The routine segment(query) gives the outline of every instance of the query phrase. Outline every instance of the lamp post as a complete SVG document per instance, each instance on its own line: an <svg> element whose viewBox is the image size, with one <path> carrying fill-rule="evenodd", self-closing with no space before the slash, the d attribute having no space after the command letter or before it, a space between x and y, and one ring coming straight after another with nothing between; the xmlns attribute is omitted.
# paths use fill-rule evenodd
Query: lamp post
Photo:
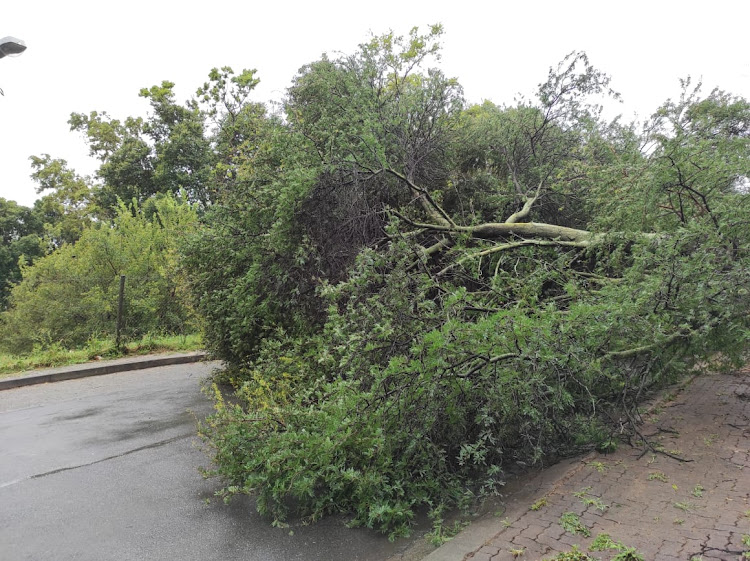
<svg viewBox="0 0 750 561"><path fill-rule="evenodd" d="M0 39L0 59L8 55L18 55L27 49L26 45L24 41L10 36Z"/></svg>
<svg viewBox="0 0 750 561"><path fill-rule="evenodd" d="M0 39L0 58L4 58L6 56L17 56L27 49L26 45L24 41L10 36L7 36ZM0 95L4 95L3 91L0 87Z"/></svg>

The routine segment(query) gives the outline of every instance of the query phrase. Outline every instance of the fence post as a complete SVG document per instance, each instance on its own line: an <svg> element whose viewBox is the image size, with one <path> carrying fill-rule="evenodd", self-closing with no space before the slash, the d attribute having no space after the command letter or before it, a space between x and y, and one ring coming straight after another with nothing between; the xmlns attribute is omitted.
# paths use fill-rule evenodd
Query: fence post
<svg viewBox="0 0 750 561"><path fill-rule="evenodd" d="M116 331L116 349L119 350L120 348L121 331L123 323L124 298L125 282L126 275L121 275L120 278L119 292L118 305L117 322Z"/></svg>

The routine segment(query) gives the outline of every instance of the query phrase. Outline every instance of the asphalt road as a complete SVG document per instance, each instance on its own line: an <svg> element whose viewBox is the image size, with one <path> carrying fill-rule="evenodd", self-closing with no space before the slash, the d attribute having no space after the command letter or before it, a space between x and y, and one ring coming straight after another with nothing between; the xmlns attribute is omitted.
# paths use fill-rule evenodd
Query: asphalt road
<svg viewBox="0 0 750 561"><path fill-rule="evenodd" d="M309 526L293 523L287 529L274 528L257 514L252 499L244 497L226 505L211 498L219 483L202 479L197 469L207 462L195 436L195 418L211 411L210 403L199 391L200 382L216 364L198 363L101 376L9 390L0 392L0 561L129 560L242 561L370 561L386 559L407 547L406 541L391 545L384 537L369 530L345 529L343 518L330 518Z"/></svg>

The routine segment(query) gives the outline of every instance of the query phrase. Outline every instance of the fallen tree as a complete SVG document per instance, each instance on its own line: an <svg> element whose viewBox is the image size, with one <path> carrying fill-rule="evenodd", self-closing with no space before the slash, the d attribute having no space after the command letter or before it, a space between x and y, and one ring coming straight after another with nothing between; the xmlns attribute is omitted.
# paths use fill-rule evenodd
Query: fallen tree
<svg viewBox="0 0 750 561"><path fill-rule="evenodd" d="M439 27L425 35L375 37L353 56L319 60L302 69L288 92L285 123L272 122L247 159L235 161L238 180L207 216L205 232L186 249L195 291L207 319L209 345L230 364L223 377L236 385L236 400L230 405L215 385L216 413L201 426L227 497L237 493L257 494L259 510L282 524L292 504L310 520L338 510L353 513L353 522L398 535L407 533L416 508L428 507L437 518L445 506L464 506L499 489L507 467L542 462L592 447L607 449L637 416L635 407L647 389L669 382L699 360L718 355L728 364L741 360L748 331L749 204L747 190L750 107L746 101L716 90L704 99L686 83L681 100L664 104L641 134L631 125L603 121L591 96L611 95L608 77L591 66L584 54L571 54L540 86L535 100L522 99L513 107L465 106L458 83L424 64L438 52Z"/></svg>

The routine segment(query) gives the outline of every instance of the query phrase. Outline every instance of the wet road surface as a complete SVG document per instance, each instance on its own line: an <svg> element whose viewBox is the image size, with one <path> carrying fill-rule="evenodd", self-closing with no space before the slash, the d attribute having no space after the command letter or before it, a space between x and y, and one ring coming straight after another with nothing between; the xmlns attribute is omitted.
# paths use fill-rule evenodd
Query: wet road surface
<svg viewBox="0 0 750 561"><path fill-rule="evenodd" d="M200 382L217 365L211 362L158 368L0 391L0 561L84 560L279 561L305 560L310 561L370 561L386 559L408 546L404 541L393 545L373 531L346 529L343 518L330 518L310 526L295 524L286 529L273 528L256 513L252 498L242 497L228 506L211 498L219 483L203 480L197 469L207 463L195 435L195 418L210 413L211 404L200 392Z"/></svg>

